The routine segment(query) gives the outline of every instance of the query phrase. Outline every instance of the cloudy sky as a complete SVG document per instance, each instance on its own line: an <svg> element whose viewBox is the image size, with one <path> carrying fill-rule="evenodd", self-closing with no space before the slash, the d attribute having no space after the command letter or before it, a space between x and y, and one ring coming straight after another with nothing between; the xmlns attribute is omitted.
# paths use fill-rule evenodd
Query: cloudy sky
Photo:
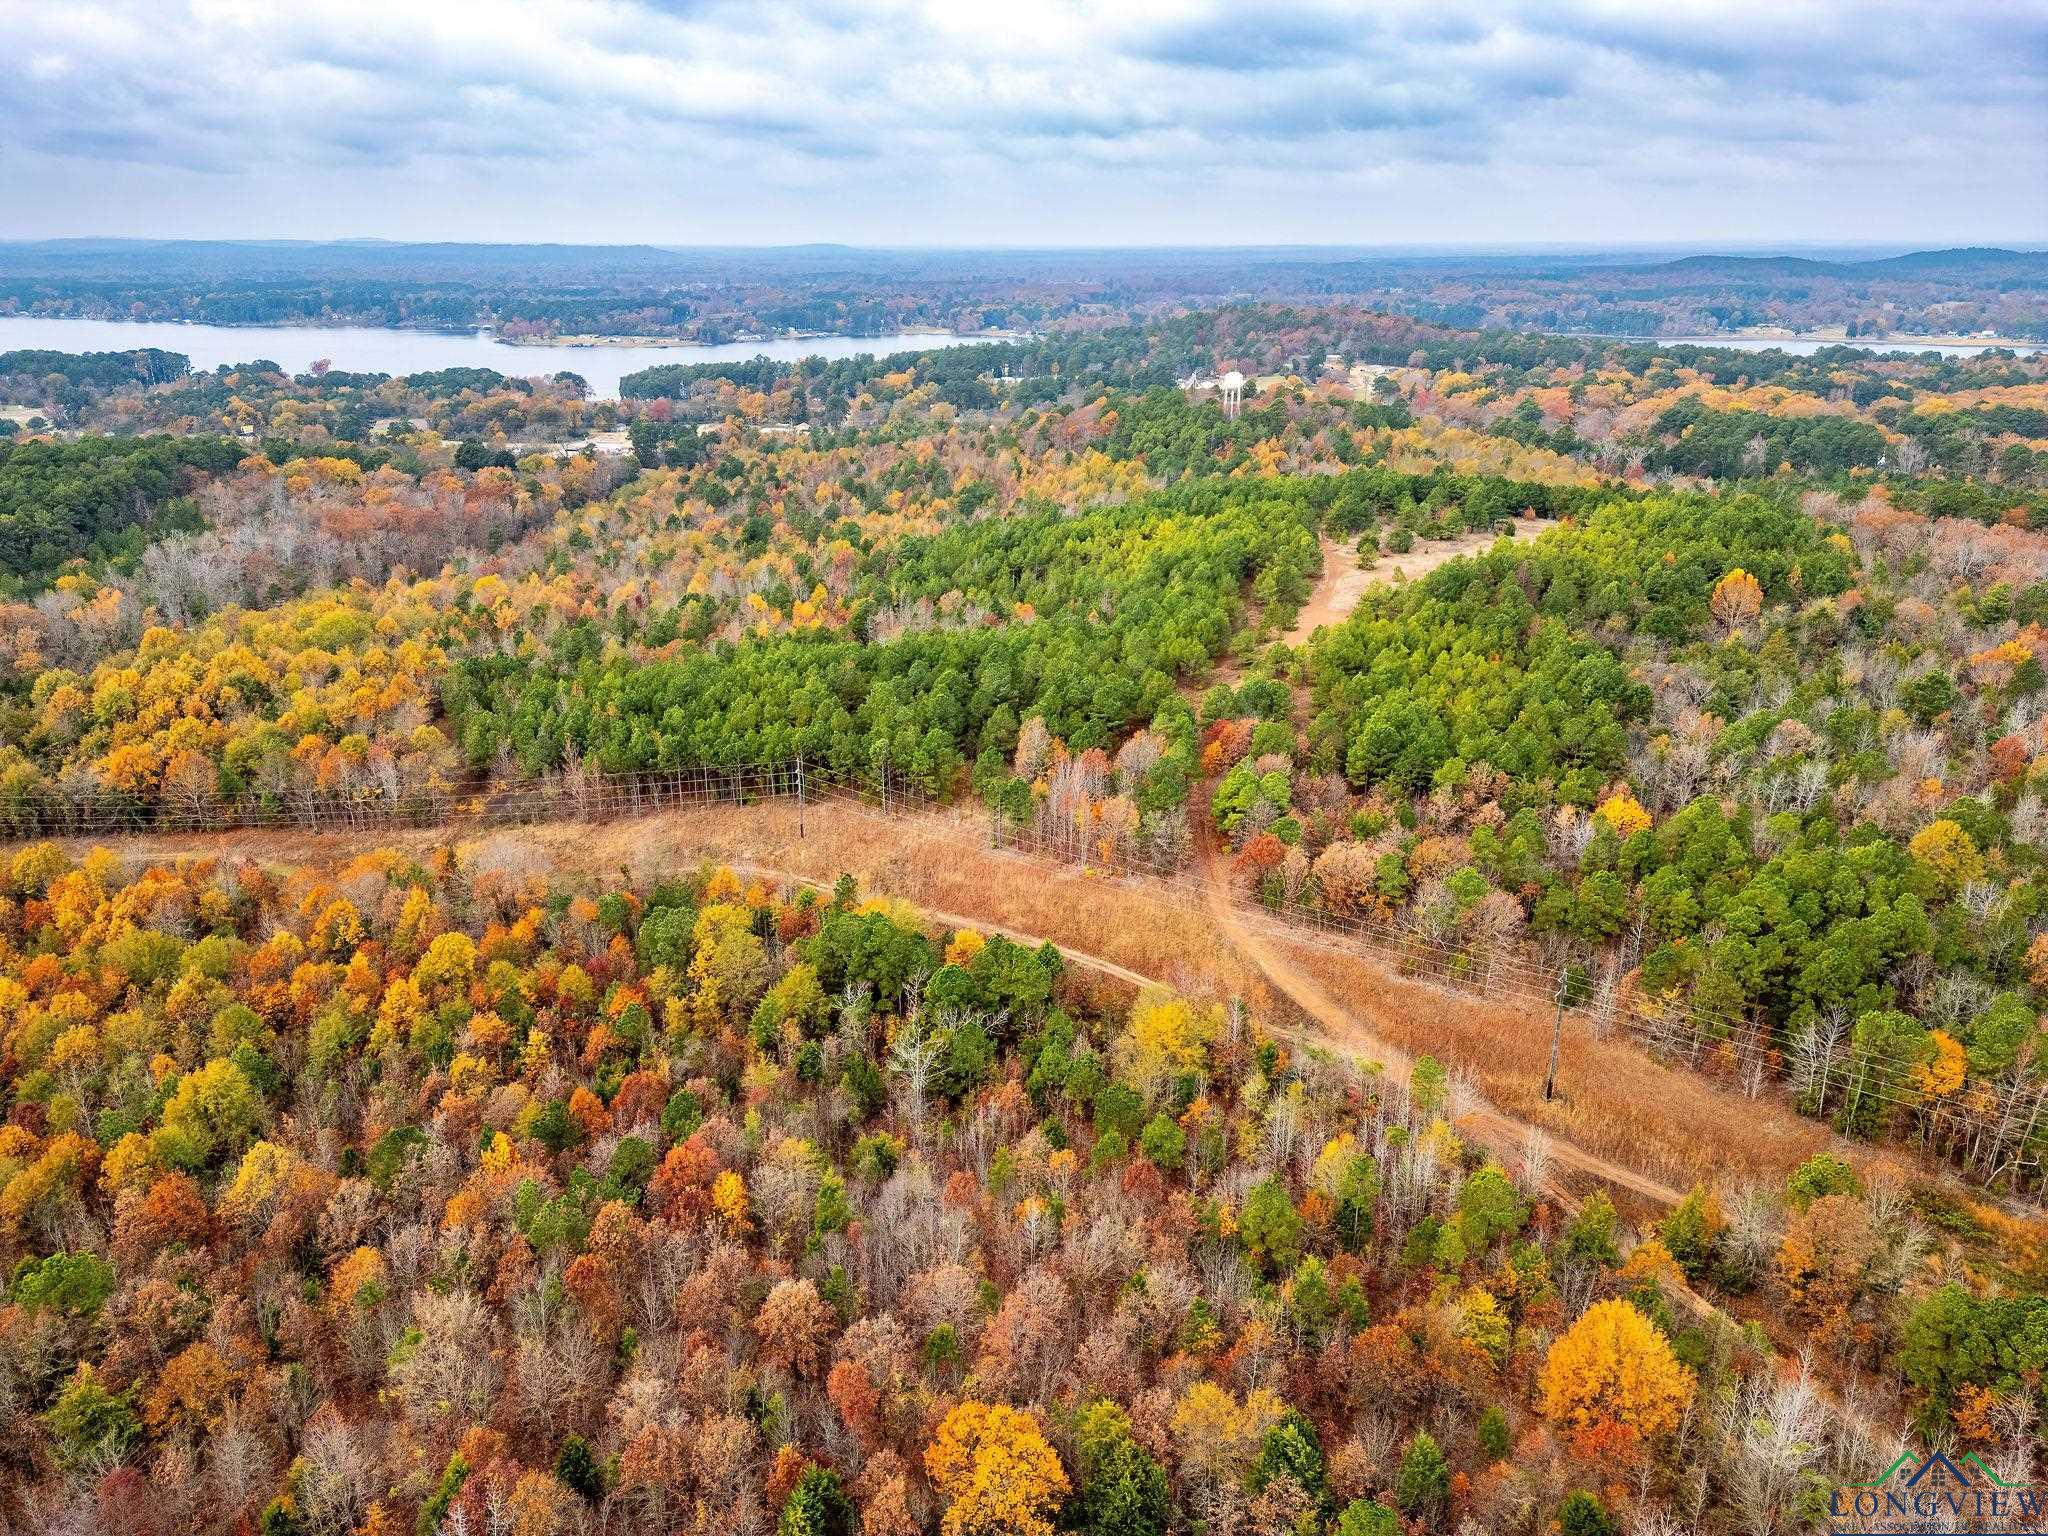
<svg viewBox="0 0 2048 1536"><path fill-rule="evenodd" d="M2048 0L1538 0L1208 4L1208 0L980 0L919 4L884 0L0 0L0 236L379 237L743 243L1014 245L1218 243L2048 243Z"/></svg>

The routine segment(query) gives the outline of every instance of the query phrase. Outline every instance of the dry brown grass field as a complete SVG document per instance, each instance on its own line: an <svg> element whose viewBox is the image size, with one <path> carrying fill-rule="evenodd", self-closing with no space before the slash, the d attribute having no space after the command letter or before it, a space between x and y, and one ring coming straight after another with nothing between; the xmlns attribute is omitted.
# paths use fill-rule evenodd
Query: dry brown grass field
<svg viewBox="0 0 2048 1536"><path fill-rule="evenodd" d="M1581 1192L1600 1181L1641 1208L1666 1203L1694 1182L1777 1181L1815 1152L1829 1147L1866 1166L1909 1161L1848 1143L1768 1096L1755 1099L1685 1068L1664 1065L1621 1038L1598 1038L1576 1018L1566 1022L1558 1100L1541 1098L1552 1024L1550 1011L1520 1002L1476 997L1398 975L1335 941L1247 922L1221 899L1195 906L1183 895L985 847L974 822L945 815L888 817L843 804L810 805L800 837L796 805L777 801L744 806L701 806L609 823L558 823L466 833L456 829L338 833L248 832L111 840L130 859L232 854L316 866L345 859L371 845L421 853L450 844L463 864L645 880L707 862L739 865L761 877L828 883L847 872L868 892L903 897L943 922L1001 929L1015 938L1056 942L1115 989L1154 979L1191 993L1240 997L1259 1016L1292 1037L1352 1054L1403 1077L1413 1056L1432 1054L1463 1075L1485 1103L1463 1123L1505 1157L1518 1160L1533 1126L1554 1137L1550 1155L1564 1186Z"/></svg>

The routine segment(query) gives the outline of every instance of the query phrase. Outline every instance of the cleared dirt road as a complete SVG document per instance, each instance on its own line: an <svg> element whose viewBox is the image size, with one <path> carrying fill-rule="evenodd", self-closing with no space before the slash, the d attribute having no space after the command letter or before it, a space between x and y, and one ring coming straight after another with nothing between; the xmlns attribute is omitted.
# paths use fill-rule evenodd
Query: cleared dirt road
<svg viewBox="0 0 2048 1536"><path fill-rule="evenodd" d="M1204 821L1197 838L1206 905L1213 922L1237 950L1311 1021L1313 1037L1372 1059L1390 1078L1406 1084L1412 1076L1413 1060L1402 1048L1372 1031L1369 1014L1340 1002L1300 960L1246 921L1231 892L1226 854L1213 830ZM1459 1126L1511 1162L1525 1153L1534 1138L1542 1139L1554 1170L1567 1169L1660 1206L1676 1205L1684 1192L1612 1159L1598 1156L1533 1124L1484 1105L1460 1117ZM1570 1198L1574 1191L1560 1184L1552 1192Z"/></svg>
<svg viewBox="0 0 2048 1536"><path fill-rule="evenodd" d="M1336 625L1349 616L1367 590L1399 580L1415 580L1455 558L1483 551L1496 541L1493 534L1468 534L1449 541L1421 541L1405 553L1381 555L1370 569L1359 568L1353 545L1322 536L1323 571L1284 642L1292 647L1304 644L1320 628Z"/></svg>
<svg viewBox="0 0 2048 1536"><path fill-rule="evenodd" d="M118 838L108 845L130 859L251 856L274 862L328 867L380 846L421 854L449 845L467 867L571 872L602 880L648 881L705 863L738 865L762 878L825 884L851 873L867 892L904 897L942 922L1002 932L1020 942L1053 942L1079 967L1118 987L1164 984L1195 996L1240 997L1272 1027L1303 1041L1347 1052L1404 1078L1423 1051L1467 1073L1487 1107L1470 1128L1506 1159L1517 1161L1535 1126L1548 1138L1551 1164L1583 1191L1597 1177L1638 1203L1665 1204L1696 1178L1753 1176L1774 1181L1831 1140L1824 1128L1769 1102L1741 1102L1697 1073L1660 1063L1617 1041L1598 1041L1568 1022L1563 1097L1548 1104L1539 1095L1551 1024L1547 1010L1455 992L1391 972L1361 952L1250 918L1232 902L1215 847L1204 849L1205 883L1122 880L991 848L978 818L945 815L889 815L842 804L810 804L802 836L794 803L773 801L743 806L696 806L618 822L337 833L251 832ZM1730 1125L1744 1127L1738 1149L1725 1150Z"/></svg>

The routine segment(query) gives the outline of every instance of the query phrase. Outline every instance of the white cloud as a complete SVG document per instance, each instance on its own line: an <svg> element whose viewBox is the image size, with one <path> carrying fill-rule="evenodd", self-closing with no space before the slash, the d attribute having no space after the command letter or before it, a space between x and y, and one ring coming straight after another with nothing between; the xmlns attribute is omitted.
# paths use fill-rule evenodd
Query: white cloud
<svg viewBox="0 0 2048 1536"><path fill-rule="evenodd" d="M2045 13L2037 3L1664 3L1612 0L1256 4L1138 0L1121 3L654 3L650 0L98 0L17 6L0 1L20 69L0 77L0 164L17 190L0 219L6 233L357 234L894 242L1671 239L1715 229L1756 239L2036 238L2048 229L2048 114L2040 89Z"/></svg>

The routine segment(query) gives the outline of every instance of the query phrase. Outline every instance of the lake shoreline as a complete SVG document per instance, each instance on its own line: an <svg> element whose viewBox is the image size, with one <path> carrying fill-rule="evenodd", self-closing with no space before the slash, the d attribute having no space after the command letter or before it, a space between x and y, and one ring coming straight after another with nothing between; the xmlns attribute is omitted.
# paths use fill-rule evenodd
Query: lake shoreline
<svg viewBox="0 0 2048 1536"><path fill-rule="evenodd" d="M1771 328L1759 328L1730 333L1748 340L1772 341L1779 340L1863 348L1920 350L1971 347L1986 349L2003 348L2039 348L2048 344L2048 340L1996 336L1988 337L1963 334L1932 335L1906 334L1877 337L1850 337L1829 332L1797 333Z"/></svg>
<svg viewBox="0 0 2048 1536"><path fill-rule="evenodd" d="M516 347L620 348L673 347L715 348L811 341L898 341L930 338L956 344L989 344L1030 340L1029 332L997 331L970 333L913 329L881 335L812 331L789 332L770 336L745 335L721 342L708 342L695 338L663 336L581 334L508 338L485 330L477 333L501 345Z"/></svg>
<svg viewBox="0 0 2048 1536"><path fill-rule="evenodd" d="M514 379L572 373L585 380L593 399L617 399L624 376L653 367L749 362L764 356L780 362L915 353L1006 338L935 331L900 332L868 337L831 335L773 337L718 343L651 337L584 339L574 346L560 338L504 339L487 330L432 330L416 327L313 326L218 326L199 322L127 321L0 315L0 351L131 352L151 347L185 356L196 374L263 360L296 375L323 361L336 372L402 376L462 367L486 369Z"/></svg>
<svg viewBox="0 0 2048 1536"><path fill-rule="evenodd" d="M553 335L505 336L487 327L450 327L402 324L388 325L353 319L291 320L249 322L198 320L177 317L130 319L110 315L64 314L0 311L0 322L83 323L98 325L169 326L230 331L286 331L308 333L328 331L386 331L398 334L481 339L509 347L642 348L717 348L809 341L893 341L928 338L959 343L1017 342L1032 339L1033 332L1017 330L995 330L967 333L949 331L939 327L911 327L885 333L803 330L764 334L747 333L718 341L666 333L628 334L577 333Z"/></svg>
<svg viewBox="0 0 2048 1536"><path fill-rule="evenodd" d="M2005 337L1937 336L1846 337L1834 335L1772 331L1743 331L1705 335L1623 335L1584 331L1567 331L1546 333L1575 340L1663 346L1690 346L1745 351L1763 351L1787 348L1817 349L1828 347L1843 347L1879 354L1907 355L1925 351L1947 351L1970 355L2003 348L2029 354L2048 350L2048 340Z"/></svg>

